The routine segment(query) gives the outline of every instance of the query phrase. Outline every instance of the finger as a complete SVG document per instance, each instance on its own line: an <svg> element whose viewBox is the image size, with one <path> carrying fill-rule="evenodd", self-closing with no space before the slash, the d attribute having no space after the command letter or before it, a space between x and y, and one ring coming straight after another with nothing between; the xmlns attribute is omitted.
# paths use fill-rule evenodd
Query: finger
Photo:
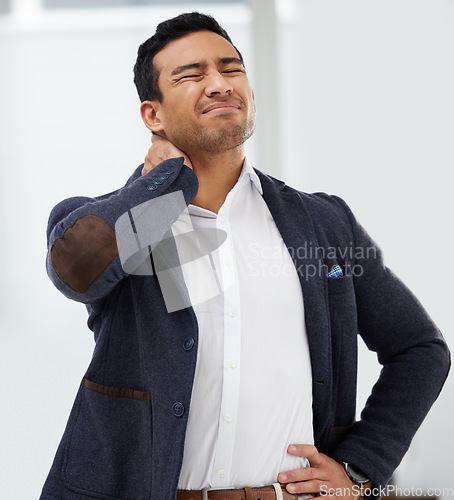
<svg viewBox="0 0 454 500"><path fill-rule="evenodd" d="M162 161L166 159L171 158L183 156L184 160L184 164L190 168L193 169L192 163L187 155L168 140L156 134L152 134L152 146L158 144L161 152L161 156L160 160ZM152 154L150 150L149 155Z"/></svg>
<svg viewBox="0 0 454 500"><path fill-rule="evenodd" d="M148 151L144 164L144 167L142 171L143 176L160 163L168 159L182 157L184 158L184 164L193 170L193 166L188 156L184 152L179 149L167 139L153 133L151 140L152 144Z"/></svg>
<svg viewBox="0 0 454 500"><path fill-rule="evenodd" d="M305 467L307 468L302 468L283 472L278 475L278 481L282 483L291 483L305 481L311 481L315 480L324 481L329 480L329 477L324 469Z"/></svg>
<svg viewBox="0 0 454 500"><path fill-rule="evenodd" d="M193 170L193 167L191 162L187 156L186 155L182 155L184 156L184 165L188 166L189 168Z"/></svg>
<svg viewBox="0 0 454 500"><path fill-rule="evenodd" d="M144 165L142 169L141 174L142 176L146 175L149 171L153 169L154 166L149 159L148 156L144 159Z"/></svg>
<svg viewBox="0 0 454 500"><path fill-rule="evenodd" d="M301 457L305 457L309 460L311 467L318 467L322 464L323 460L323 456L319 453L316 447L312 445L302 444L293 444L288 447L288 452L289 454Z"/></svg>
<svg viewBox="0 0 454 500"><path fill-rule="evenodd" d="M163 159L159 157L156 150L156 146L152 145L149 149L147 153L147 155L144 160L144 166L142 170L142 175L144 175L150 171L163 160ZM164 141L164 138L160 140Z"/></svg>
<svg viewBox="0 0 454 500"><path fill-rule="evenodd" d="M322 487L322 482L318 480L310 480L312 481L299 482L286 484L286 490L290 493L295 494L308 493L316 495L321 493Z"/></svg>

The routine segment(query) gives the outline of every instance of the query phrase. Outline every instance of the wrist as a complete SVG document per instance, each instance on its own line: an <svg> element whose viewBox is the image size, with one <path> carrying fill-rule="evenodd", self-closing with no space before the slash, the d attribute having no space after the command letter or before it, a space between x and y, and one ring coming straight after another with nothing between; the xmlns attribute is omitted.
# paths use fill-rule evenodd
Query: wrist
<svg viewBox="0 0 454 500"><path fill-rule="evenodd" d="M352 464L342 461L341 464L343 467L344 471L351 482L354 486L355 490L355 494L360 498L365 498L370 497L370 491L373 484L369 477L358 468Z"/></svg>
<svg viewBox="0 0 454 500"><path fill-rule="evenodd" d="M353 483L358 485L357 486L357 487L359 495L358 498L361 499L367 500L372 498L373 497L371 493L373 485L373 481L367 481L369 482L363 484Z"/></svg>

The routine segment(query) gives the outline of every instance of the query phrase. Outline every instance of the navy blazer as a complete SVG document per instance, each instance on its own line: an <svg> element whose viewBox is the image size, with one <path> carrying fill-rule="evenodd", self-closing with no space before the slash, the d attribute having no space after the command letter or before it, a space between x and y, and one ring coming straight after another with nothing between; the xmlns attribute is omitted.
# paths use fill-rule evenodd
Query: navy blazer
<svg viewBox="0 0 454 500"><path fill-rule="evenodd" d="M54 207L49 219L47 271L54 284L68 297L86 304L89 312L89 327L93 330L96 344L92 360L81 383L66 429L40 499L79 500L93 498L119 500L174 500L183 457L183 449L197 355L198 327L192 306L168 314L156 276L127 274L120 263L114 225L121 216L140 204L170 192L183 191L186 206L194 199L198 188L197 176L178 158L165 161L142 177L140 166L122 189L98 198L71 198ZM450 361L448 348L440 333L416 298L383 263L380 251L341 199L321 193L304 194L258 171L263 189L263 196L296 266L302 289L313 376L313 419L315 444L319 450L334 458L355 464L378 486L384 487L408 448L412 438L441 389L449 369ZM384 366L359 419L355 422L358 333ZM166 221L166 231L174 220L167 214L158 211L150 223ZM344 270L344 277L327 278L327 271L337 264Z"/></svg>

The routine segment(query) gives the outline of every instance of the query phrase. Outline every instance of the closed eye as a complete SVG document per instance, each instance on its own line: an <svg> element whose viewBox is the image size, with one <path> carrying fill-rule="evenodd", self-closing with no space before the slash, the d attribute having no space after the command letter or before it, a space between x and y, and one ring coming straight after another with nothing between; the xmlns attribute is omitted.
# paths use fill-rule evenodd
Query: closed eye
<svg viewBox="0 0 454 500"><path fill-rule="evenodd" d="M178 81L180 81L186 79L196 78L200 78L204 75L198 74L194 74L190 75L185 75L178 79Z"/></svg>

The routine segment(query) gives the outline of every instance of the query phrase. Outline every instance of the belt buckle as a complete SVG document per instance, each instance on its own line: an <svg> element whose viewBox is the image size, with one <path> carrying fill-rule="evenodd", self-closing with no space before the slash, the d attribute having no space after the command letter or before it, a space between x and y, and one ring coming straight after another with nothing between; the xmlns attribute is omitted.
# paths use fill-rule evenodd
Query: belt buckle
<svg viewBox="0 0 454 500"><path fill-rule="evenodd" d="M219 488L210 488L202 489L202 500L209 500L208 496L208 492L211 491L233 490L236 488L232 487L221 487Z"/></svg>

